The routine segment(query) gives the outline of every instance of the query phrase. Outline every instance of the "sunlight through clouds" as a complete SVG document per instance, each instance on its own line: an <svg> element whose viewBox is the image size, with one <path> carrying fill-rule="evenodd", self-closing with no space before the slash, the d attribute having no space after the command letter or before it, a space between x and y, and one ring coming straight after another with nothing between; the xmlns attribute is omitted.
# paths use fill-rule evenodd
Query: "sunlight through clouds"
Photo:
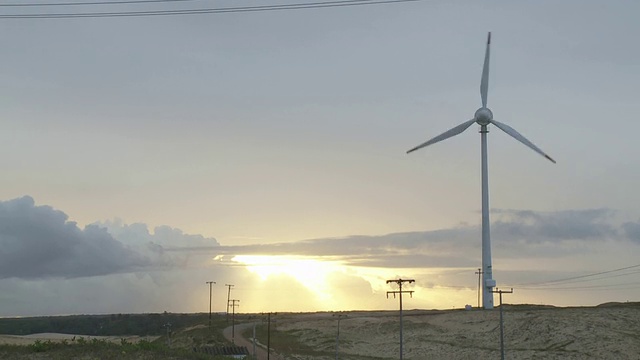
<svg viewBox="0 0 640 360"><path fill-rule="evenodd" d="M331 290L327 282L328 276L333 273L345 273L346 267L337 261L318 260L309 257L293 256L248 255L236 255L231 261L245 265L247 270L259 276L262 281L266 281L270 276L287 275L295 279L323 300L329 300L331 297Z"/></svg>

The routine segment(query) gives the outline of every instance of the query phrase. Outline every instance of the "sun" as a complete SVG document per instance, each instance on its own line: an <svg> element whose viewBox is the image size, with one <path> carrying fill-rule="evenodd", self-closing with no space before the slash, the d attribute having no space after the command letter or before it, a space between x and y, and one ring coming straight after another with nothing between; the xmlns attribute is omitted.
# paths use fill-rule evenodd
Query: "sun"
<svg viewBox="0 0 640 360"><path fill-rule="evenodd" d="M333 273L345 271L345 266L338 261L332 260L320 260L316 258L299 256L290 256L250 255L238 255L232 258L232 261L245 265L247 270L259 276L261 280L266 281L270 276L286 275L295 279L301 284L322 298L330 297L330 289L327 280L328 276Z"/></svg>

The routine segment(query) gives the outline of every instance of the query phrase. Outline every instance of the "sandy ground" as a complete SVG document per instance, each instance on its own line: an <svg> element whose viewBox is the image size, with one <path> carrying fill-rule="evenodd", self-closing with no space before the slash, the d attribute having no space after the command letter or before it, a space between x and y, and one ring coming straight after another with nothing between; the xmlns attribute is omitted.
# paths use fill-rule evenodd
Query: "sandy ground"
<svg viewBox="0 0 640 360"><path fill-rule="evenodd" d="M640 305L630 306L584 308L548 308L525 306L505 307L504 318L505 330L505 354L507 359L640 359ZM415 310L404 312L404 359L500 359L500 348L499 311L470 310L432 311ZM371 359L399 359L399 312L346 312L340 323L340 337L339 358L356 360ZM323 355L290 355L287 359L335 359L335 347L337 320L331 313L311 314L283 314L277 318L277 330L288 332Z"/></svg>
<svg viewBox="0 0 640 360"><path fill-rule="evenodd" d="M28 345L40 341L44 342L45 341L60 342L65 340L71 343L81 337L88 341L92 339L97 339L120 343L122 339L126 339L129 342L137 342L143 340L152 341L158 338L157 336L149 336L145 337L135 336L125 336L121 337L115 336L94 336L53 333L40 333L38 334L33 334L21 336L15 335L0 335L0 344Z"/></svg>

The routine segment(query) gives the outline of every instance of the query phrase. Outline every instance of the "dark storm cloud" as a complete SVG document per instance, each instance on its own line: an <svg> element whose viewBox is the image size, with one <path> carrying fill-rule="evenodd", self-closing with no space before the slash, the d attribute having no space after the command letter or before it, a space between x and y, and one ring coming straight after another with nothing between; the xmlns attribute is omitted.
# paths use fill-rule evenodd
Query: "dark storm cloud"
<svg viewBox="0 0 640 360"><path fill-rule="evenodd" d="M206 239L202 236L184 234L179 230L165 226L157 227L152 235L144 224L135 224L130 226L109 224L116 230L117 236L113 235L106 227L99 224L93 224L80 229L75 222L69 221L66 214L49 206L36 206L33 198L26 196L18 199L0 202L0 278L14 278L32 279L58 277L67 278L85 277L168 268L186 265L188 256L165 255L164 246L188 244L197 245L217 245L216 239Z"/></svg>
<svg viewBox="0 0 640 360"><path fill-rule="evenodd" d="M64 213L47 206L35 206L33 198L27 196L0 203L0 278L79 277L101 275L118 272L130 271L152 265L150 260L130 249L112 237L105 229L94 226L88 226L83 230L77 227L76 223L68 221L68 216Z"/></svg>

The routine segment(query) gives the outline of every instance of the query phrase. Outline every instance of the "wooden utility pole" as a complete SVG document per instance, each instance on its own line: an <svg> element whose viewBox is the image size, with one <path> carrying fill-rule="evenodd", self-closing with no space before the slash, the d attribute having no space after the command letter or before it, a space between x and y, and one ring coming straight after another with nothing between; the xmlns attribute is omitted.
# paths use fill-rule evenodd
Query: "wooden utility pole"
<svg viewBox="0 0 640 360"><path fill-rule="evenodd" d="M226 320L228 325L229 319L229 314L230 298L230 294L231 288L235 285L231 284L226 284L224 285L228 287L228 290L227 304L226 313Z"/></svg>
<svg viewBox="0 0 640 360"><path fill-rule="evenodd" d="M400 359L403 360L403 300L402 293L409 293L412 298L413 291L403 291L402 289L403 283L407 282L409 283L413 283L416 281L412 279L399 279L395 280L387 280L386 282L387 284L392 283L396 283L400 289L396 291L387 291L387 299L389 296L389 294L393 294L395 299L397 293L399 295L400 309Z"/></svg>
<svg viewBox="0 0 640 360"><path fill-rule="evenodd" d="M267 314L267 360L271 359L270 358L270 348L271 348L270 344L270 340L271 316L272 314L276 315L278 313L272 313L270 312L265 314Z"/></svg>
<svg viewBox="0 0 640 360"><path fill-rule="evenodd" d="M267 342L267 359L269 360L270 358L270 330L271 318L271 314L269 311L268 316L268 323Z"/></svg>
<svg viewBox="0 0 640 360"><path fill-rule="evenodd" d="M333 316L337 317L337 332L336 339L335 356L335 360L338 360L339 340L340 332L340 320L347 317L347 315L341 314L333 314Z"/></svg>
<svg viewBox="0 0 640 360"><path fill-rule="evenodd" d="M212 311L212 284L216 284L216 282L212 281L208 281L205 283L209 284L209 291L210 289L209 296L209 329L211 329Z"/></svg>
<svg viewBox="0 0 640 360"><path fill-rule="evenodd" d="M167 338L167 343L168 347L171 347L171 332L172 334L171 327L171 323L169 322L163 326L166 328Z"/></svg>
<svg viewBox="0 0 640 360"><path fill-rule="evenodd" d="M231 302L230 306L232 307L232 343L236 344L235 343L235 308L239 306L240 305L235 303L239 303L240 300L233 299L229 301Z"/></svg>
<svg viewBox="0 0 640 360"><path fill-rule="evenodd" d="M495 290L492 290L492 293L499 293L500 309L500 331L501 353L501 360L505 360L504 339L504 330L503 315L503 311L502 294L505 293L513 293L513 287L512 289L508 291L504 290L500 290L496 288Z"/></svg>
<svg viewBox="0 0 640 360"><path fill-rule="evenodd" d="M480 302L481 284L481 277L484 272L483 272L481 268L478 268L478 271L474 273L478 275L478 306L477 304L478 310L480 307Z"/></svg>

